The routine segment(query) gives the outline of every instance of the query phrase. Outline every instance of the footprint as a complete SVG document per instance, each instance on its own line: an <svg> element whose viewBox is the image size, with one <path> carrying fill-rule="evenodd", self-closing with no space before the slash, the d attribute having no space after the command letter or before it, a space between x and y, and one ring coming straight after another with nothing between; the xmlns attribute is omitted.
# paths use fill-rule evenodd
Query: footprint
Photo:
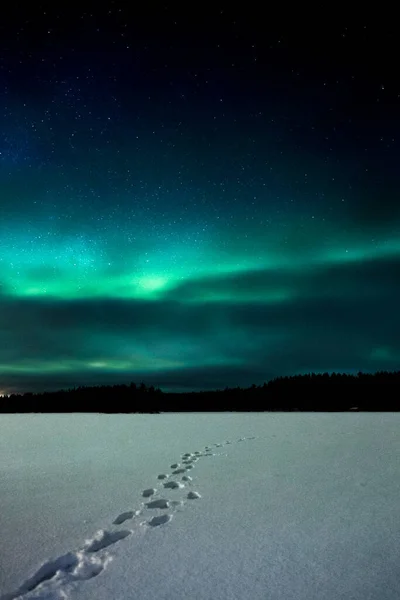
<svg viewBox="0 0 400 600"><path fill-rule="evenodd" d="M78 564L78 558L76 553L70 552L52 561L49 561L40 567L38 571L21 586L16 594L9 594L10 599L31 591L35 590L40 584L53 578L58 571L71 572Z"/></svg>
<svg viewBox="0 0 400 600"><path fill-rule="evenodd" d="M163 515L154 517L147 523L151 526L154 527L159 526L165 524L171 520L172 519L172 515L165 514Z"/></svg>
<svg viewBox="0 0 400 600"><path fill-rule="evenodd" d="M134 515L138 513L140 511L128 511L120 514L113 522L113 524L118 525L119 525L126 521L127 520L132 519Z"/></svg>
<svg viewBox="0 0 400 600"><path fill-rule="evenodd" d="M99 530L92 539L87 540L82 548L76 552L70 552L56 559L43 564L35 574L28 579L13 593L2 596L1 600L13 600L21 596L34 591L42 597L42 591L48 597L52 596L54 585L60 590L60 585L69 584L74 581L89 579L95 577L102 572L105 566L112 557L101 551L117 543L132 534L132 530L126 530L113 531ZM180 463L173 463L170 469L174 469L173 476L193 469L194 464L201 456L213 456L211 446L206 446L204 451L188 452L182 455L182 461L186 467L181 467ZM159 498L145 504L147 508L165 510L171 506L176 507L186 504L181 500L170 500ZM115 525L119 525L141 513L141 510L130 510L119 514L112 523ZM151 518L148 522L148 526L155 527L168 523L172 518L172 514L163 514ZM169 489L182 489L186 485L177 481L168 481L163 483L163 487ZM149 498L157 492L157 488L149 488L142 491L142 497ZM186 499L200 499L201 495L194 491L189 491ZM160 480L165 480L169 478L169 474L161 473L156 477ZM188 475L182 475L182 482L191 482L193 478ZM214 447L222 447L222 443L213 445ZM229 440L224 444L232 444ZM256 439L255 436L246 439ZM244 441L245 437L237 441ZM365 485L364 481L359 484Z"/></svg>
<svg viewBox="0 0 400 600"><path fill-rule="evenodd" d="M35 594L34 598L54 598L59 597L58 591L62 589L63 584L78 580L87 580L97 576L104 568L111 558L91 555L82 550L77 552L70 552L54 560L45 562L35 574L24 582L15 592L1 596L2 600L13 600L24 596L28 593L37 590L37 595ZM56 589L52 589L52 583Z"/></svg>
<svg viewBox="0 0 400 600"><path fill-rule="evenodd" d="M86 552L97 552L109 546L114 544L130 535L133 532L129 530L123 530L110 532L103 530L97 532L94 538L86 543L85 548Z"/></svg>
<svg viewBox="0 0 400 600"><path fill-rule="evenodd" d="M146 503L147 508L151 508L152 509L154 508L165 509L169 508L169 502L165 499L159 499L157 500L156 500Z"/></svg>
<svg viewBox="0 0 400 600"><path fill-rule="evenodd" d="M164 484L164 488L173 489L183 488L184 486L184 484L182 484L176 481L170 481Z"/></svg>
<svg viewBox="0 0 400 600"><path fill-rule="evenodd" d="M187 494L187 498L190 499L196 499L201 498L201 496L198 492L192 491L191 491Z"/></svg>

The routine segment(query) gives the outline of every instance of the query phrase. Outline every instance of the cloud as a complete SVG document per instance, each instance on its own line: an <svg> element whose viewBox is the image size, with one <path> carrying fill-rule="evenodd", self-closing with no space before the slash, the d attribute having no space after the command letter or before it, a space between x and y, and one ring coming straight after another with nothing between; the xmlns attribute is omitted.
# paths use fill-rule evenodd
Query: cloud
<svg viewBox="0 0 400 600"><path fill-rule="evenodd" d="M268 304L273 303L290 302L297 298L324 297L322 296L359 298L361 294L369 296L385 295L389 292L397 294L400 290L400 280L398 276L400 269L400 260L397 256L353 261L350 255L344 255L342 261L335 260L318 263L301 264L297 266L252 270L232 273L213 275L186 280L172 289L167 297L190 301L196 300L201 302L205 300L222 299L233 302L243 299L261 298Z"/></svg>
<svg viewBox="0 0 400 600"><path fill-rule="evenodd" d="M400 320L397 304L400 293L400 260L386 259L320 265L316 267L250 272L188 280L154 301L119 299L62 300L51 298L19 298L4 294L0 298L0 369L1 387L29 386L33 389L56 388L84 383L112 383L144 380L164 388L169 387L195 389L259 383L276 376L314 370L356 371L398 367L396 361L400 355ZM287 294L271 298L271 291L287 289Z"/></svg>

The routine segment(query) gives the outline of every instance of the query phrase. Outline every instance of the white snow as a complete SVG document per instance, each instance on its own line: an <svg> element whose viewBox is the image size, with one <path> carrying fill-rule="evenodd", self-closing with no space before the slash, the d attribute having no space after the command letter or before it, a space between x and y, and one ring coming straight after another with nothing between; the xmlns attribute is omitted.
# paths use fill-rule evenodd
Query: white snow
<svg viewBox="0 0 400 600"><path fill-rule="evenodd" d="M18 597L41 600L119 600L154 598L158 600L193 598L197 600L270 599L279 600L391 600L400 597L399 495L400 491L400 413L323 413L259 413L131 415L0 415L0 593L2 600ZM178 488L165 487L159 473L180 484ZM191 475L172 474L182 462ZM197 462L185 464L196 455ZM144 492L155 489L150 498Z"/></svg>

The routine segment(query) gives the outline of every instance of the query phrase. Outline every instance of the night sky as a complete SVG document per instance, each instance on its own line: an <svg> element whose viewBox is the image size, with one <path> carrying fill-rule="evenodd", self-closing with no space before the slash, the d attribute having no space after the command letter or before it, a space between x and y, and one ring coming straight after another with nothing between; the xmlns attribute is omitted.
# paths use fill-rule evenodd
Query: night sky
<svg viewBox="0 0 400 600"><path fill-rule="evenodd" d="M0 23L0 392L33 391L92 384L141 382L180 391L258 384L280 375L310 372L395 370L400 366L400 76L394 58L400 54L397 25L362 19L350 23L327 15L318 21L280 18L227 7L197 9L155 5L134 12L127 3L108 2L104 8L62 8L64 3L32 3L32 7L9 6Z"/></svg>

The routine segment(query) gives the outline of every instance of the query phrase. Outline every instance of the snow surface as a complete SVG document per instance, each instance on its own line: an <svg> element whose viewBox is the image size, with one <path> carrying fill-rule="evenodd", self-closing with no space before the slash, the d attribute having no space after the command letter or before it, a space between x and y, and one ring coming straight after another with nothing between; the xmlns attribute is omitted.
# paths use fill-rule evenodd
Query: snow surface
<svg viewBox="0 0 400 600"><path fill-rule="evenodd" d="M400 597L399 497L400 489L400 413L257 413L190 413L153 415L0 415L0 599L16 598L98 600L156 598L160 600L297 599L393 600ZM167 486L172 480L182 484L176 488Z"/></svg>

